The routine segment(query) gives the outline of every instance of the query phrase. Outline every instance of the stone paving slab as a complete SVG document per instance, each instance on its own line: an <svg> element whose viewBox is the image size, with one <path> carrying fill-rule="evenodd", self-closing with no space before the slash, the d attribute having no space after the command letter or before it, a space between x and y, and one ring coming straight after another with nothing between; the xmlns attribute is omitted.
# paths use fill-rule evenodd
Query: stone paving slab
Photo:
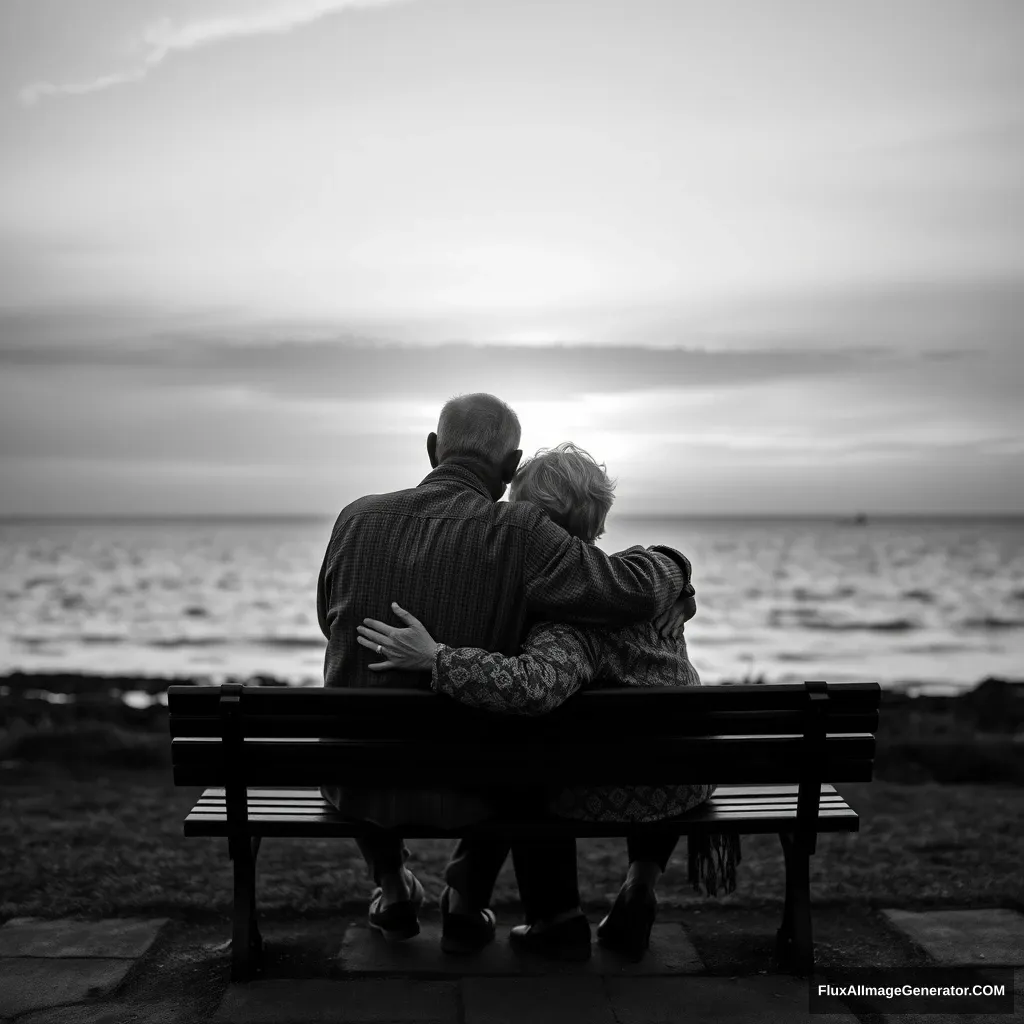
<svg viewBox="0 0 1024 1024"><path fill-rule="evenodd" d="M25 957L14 957L0 960L0 1014L10 1016L108 995L125 977L134 964L132 959L71 958L55 960L47 958Z"/></svg>
<svg viewBox="0 0 1024 1024"><path fill-rule="evenodd" d="M16 1024L125 1024L129 1022L142 1024L150 1018L127 1005L120 1003L102 1003L100 1004L84 1004L43 1010L19 1017ZM162 1024L164 1019L158 1018Z"/></svg>
<svg viewBox="0 0 1024 1024"><path fill-rule="evenodd" d="M604 980L599 977L540 977L531 979L499 977L495 978L467 978L462 985L465 1024L604 1024L618 1024L604 988Z"/></svg>
<svg viewBox="0 0 1024 1024"><path fill-rule="evenodd" d="M150 948L167 919L112 918L98 921L85 921L69 919L51 920L28 918L13 918L0 928L0 957L26 957L65 958L69 957L130 958L140 957Z"/></svg>
<svg viewBox="0 0 1024 1024"><path fill-rule="evenodd" d="M381 1022L424 1024L456 1024L458 1017L458 983L446 981L419 981L400 979L359 979L337 980L316 979L312 980L270 980L230 985L213 1020L217 1024L340 1024L367 1024Z"/></svg>
<svg viewBox="0 0 1024 1024"><path fill-rule="evenodd" d="M963 910L946 910L921 912L887 909L882 911L890 923L924 949L938 963L947 966L1024 966L1024 915L1009 909Z"/></svg>
<svg viewBox="0 0 1024 1024"><path fill-rule="evenodd" d="M809 998L806 980L783 976L755 976L739 978L699 977L695 978L607 979L606 986L616 1024L703 1024L792 1024L856 1024L857 1018L852 1014L810 1014L808 1007Z"/></svg>
<svg viewBox="0 0 1024 1024"><path fill-rule="evenodd" d="M391 944L366 927L350 927L347 931L339 955L342 970L354 972L417 975L484 976L557 975L651 975L704 973L705 968L684 929L677 923L656 924L652 932L651 948L639 964L631 963L594 943L592 959L584 963L558 963L540 957L518 954L509 947L507 929L499 927L495 941L476 954L468 956L446 955L440 949L441 924L433 922L421 922L421 935L408 942Z"/></svg>

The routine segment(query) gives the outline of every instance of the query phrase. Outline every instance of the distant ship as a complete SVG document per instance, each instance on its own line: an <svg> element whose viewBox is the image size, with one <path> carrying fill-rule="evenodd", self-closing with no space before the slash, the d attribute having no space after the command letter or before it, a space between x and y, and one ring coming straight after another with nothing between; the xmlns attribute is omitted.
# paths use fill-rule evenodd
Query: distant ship
<svg viewBox="0 0 1024 1024"><path fill-rule="evenodd" d="M862 512L857 512L853 518L854 525L866 525L868 522L868 517L866 513Z"/></svg>

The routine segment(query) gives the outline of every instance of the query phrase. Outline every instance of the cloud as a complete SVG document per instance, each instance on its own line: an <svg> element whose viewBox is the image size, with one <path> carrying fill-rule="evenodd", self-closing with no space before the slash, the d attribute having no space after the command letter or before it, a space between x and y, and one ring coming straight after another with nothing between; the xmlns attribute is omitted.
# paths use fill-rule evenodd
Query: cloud
<svg viewBox="0 0 1024 1024"><path fill-rule="evenodd" d="M233 340L165 338L130 345L36 345L19 341L0 346L0 365L10 369L113 373L136 386L239 386L261 393L296 399L346 399L372 393L411 398L430 392L447 394L486 390L544 400L574 395L636 393L650 390L715 388L842 373L866 358L863 351L824 352L794 349L715 352L698 349L613 345L531 346L454 343L430 345L379 343L347 338L293 343L252 343Z"/></svg>
<svg viewBox="0 0 1024 1024"><path fill-rule="evenodd" d="M264 5L251 4L248 10L230 14L201 16L177 24L168 16L151 23L141 31L134 42L141 55L134 66L83 81L68 83L38 81L27 84L20 91L21 102L30 106L47 97L76 96L97 92L144 79L153 70L174 54L209 46L235 38L286 33L343 10L350 9L389 6L406 0L278 0Z"/></svg>
<svg viewBox="0 0 1024 1024"><path fill-rule="evenodd" d="M955 352L956 358L932 358L934 352L780 349L706 351L695 348L384 343L351 336L287 343L235 327L156 334L116 320L118 341L102 340L102 325L91 324L89 341L75 343L66 335L75 317L70 310L48 323L44 341L29 311L0 318L0 512L109 511L330 512L356 495L414 484L427 471L423 442L444 399L456 391L491 390L510 401L522 417L525 450L571 438L604 459L620 482L620 508L651 511L787 511L861 508L905 511L1021 508L1019 400L1022 362L1014 348Z"/></svg>

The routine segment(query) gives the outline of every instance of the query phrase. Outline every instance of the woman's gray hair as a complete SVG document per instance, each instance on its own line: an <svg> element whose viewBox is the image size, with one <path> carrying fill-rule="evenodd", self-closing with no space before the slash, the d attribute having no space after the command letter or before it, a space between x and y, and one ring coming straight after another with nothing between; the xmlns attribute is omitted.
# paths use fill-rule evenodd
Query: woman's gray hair
<svg viewBox="0 0 1024 1024"><path fill-rule="evenodd" d="M518 448L521 436L520 422L514 411L504 402L492 395L484 393L475 393L451 398L442 408L437 429L436 455L439 462L457 456L483 458L496 465Z"/></svg>
<svg viewBox="0 0 1024 1024"><path fill-rule="evenodd" d="M614 499L615 481L609 478L604 464L598 464L589 453L567 441L552 449L541 449L521 466L511 485L510 500L527 500L542 507L554 521L572 535L591 543L602 532L605 519Z"/></svg>

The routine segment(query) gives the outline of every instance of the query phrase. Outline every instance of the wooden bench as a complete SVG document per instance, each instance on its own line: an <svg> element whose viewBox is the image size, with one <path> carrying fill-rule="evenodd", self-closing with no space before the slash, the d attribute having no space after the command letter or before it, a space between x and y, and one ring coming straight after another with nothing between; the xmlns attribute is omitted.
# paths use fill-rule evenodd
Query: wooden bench
<svg viewBox="0 0 1024 1024"><path fill-rule="evenodd" d="M294 688L267 686L172 686L167 690L175 784L208 787L184 821L184 836L226 837L234 869L232 978L247 979L260 960L263 944L256 921L255 863L262 837L353 837L360 824L342 818L314 788L325 781L428 787L472 780L505 789L562 783L599 785L718 781L712 800L684 817L641 827L655 832L685 835L704 832L779 833L786 859L785 907L775 949L782 966L804 973L813 966L808 863L820 832L857 831L858 816L831 784L871 780L880 696L878 683L808 684L609 689L581 693L550 715L534 718L500 716L466 708L443 696L419 690ZM625 832L622 824L545 819L491 822L462 830L461 835L616 836ZM416 827L402 830L410 838L448 836L438 828Z"/></svg>

